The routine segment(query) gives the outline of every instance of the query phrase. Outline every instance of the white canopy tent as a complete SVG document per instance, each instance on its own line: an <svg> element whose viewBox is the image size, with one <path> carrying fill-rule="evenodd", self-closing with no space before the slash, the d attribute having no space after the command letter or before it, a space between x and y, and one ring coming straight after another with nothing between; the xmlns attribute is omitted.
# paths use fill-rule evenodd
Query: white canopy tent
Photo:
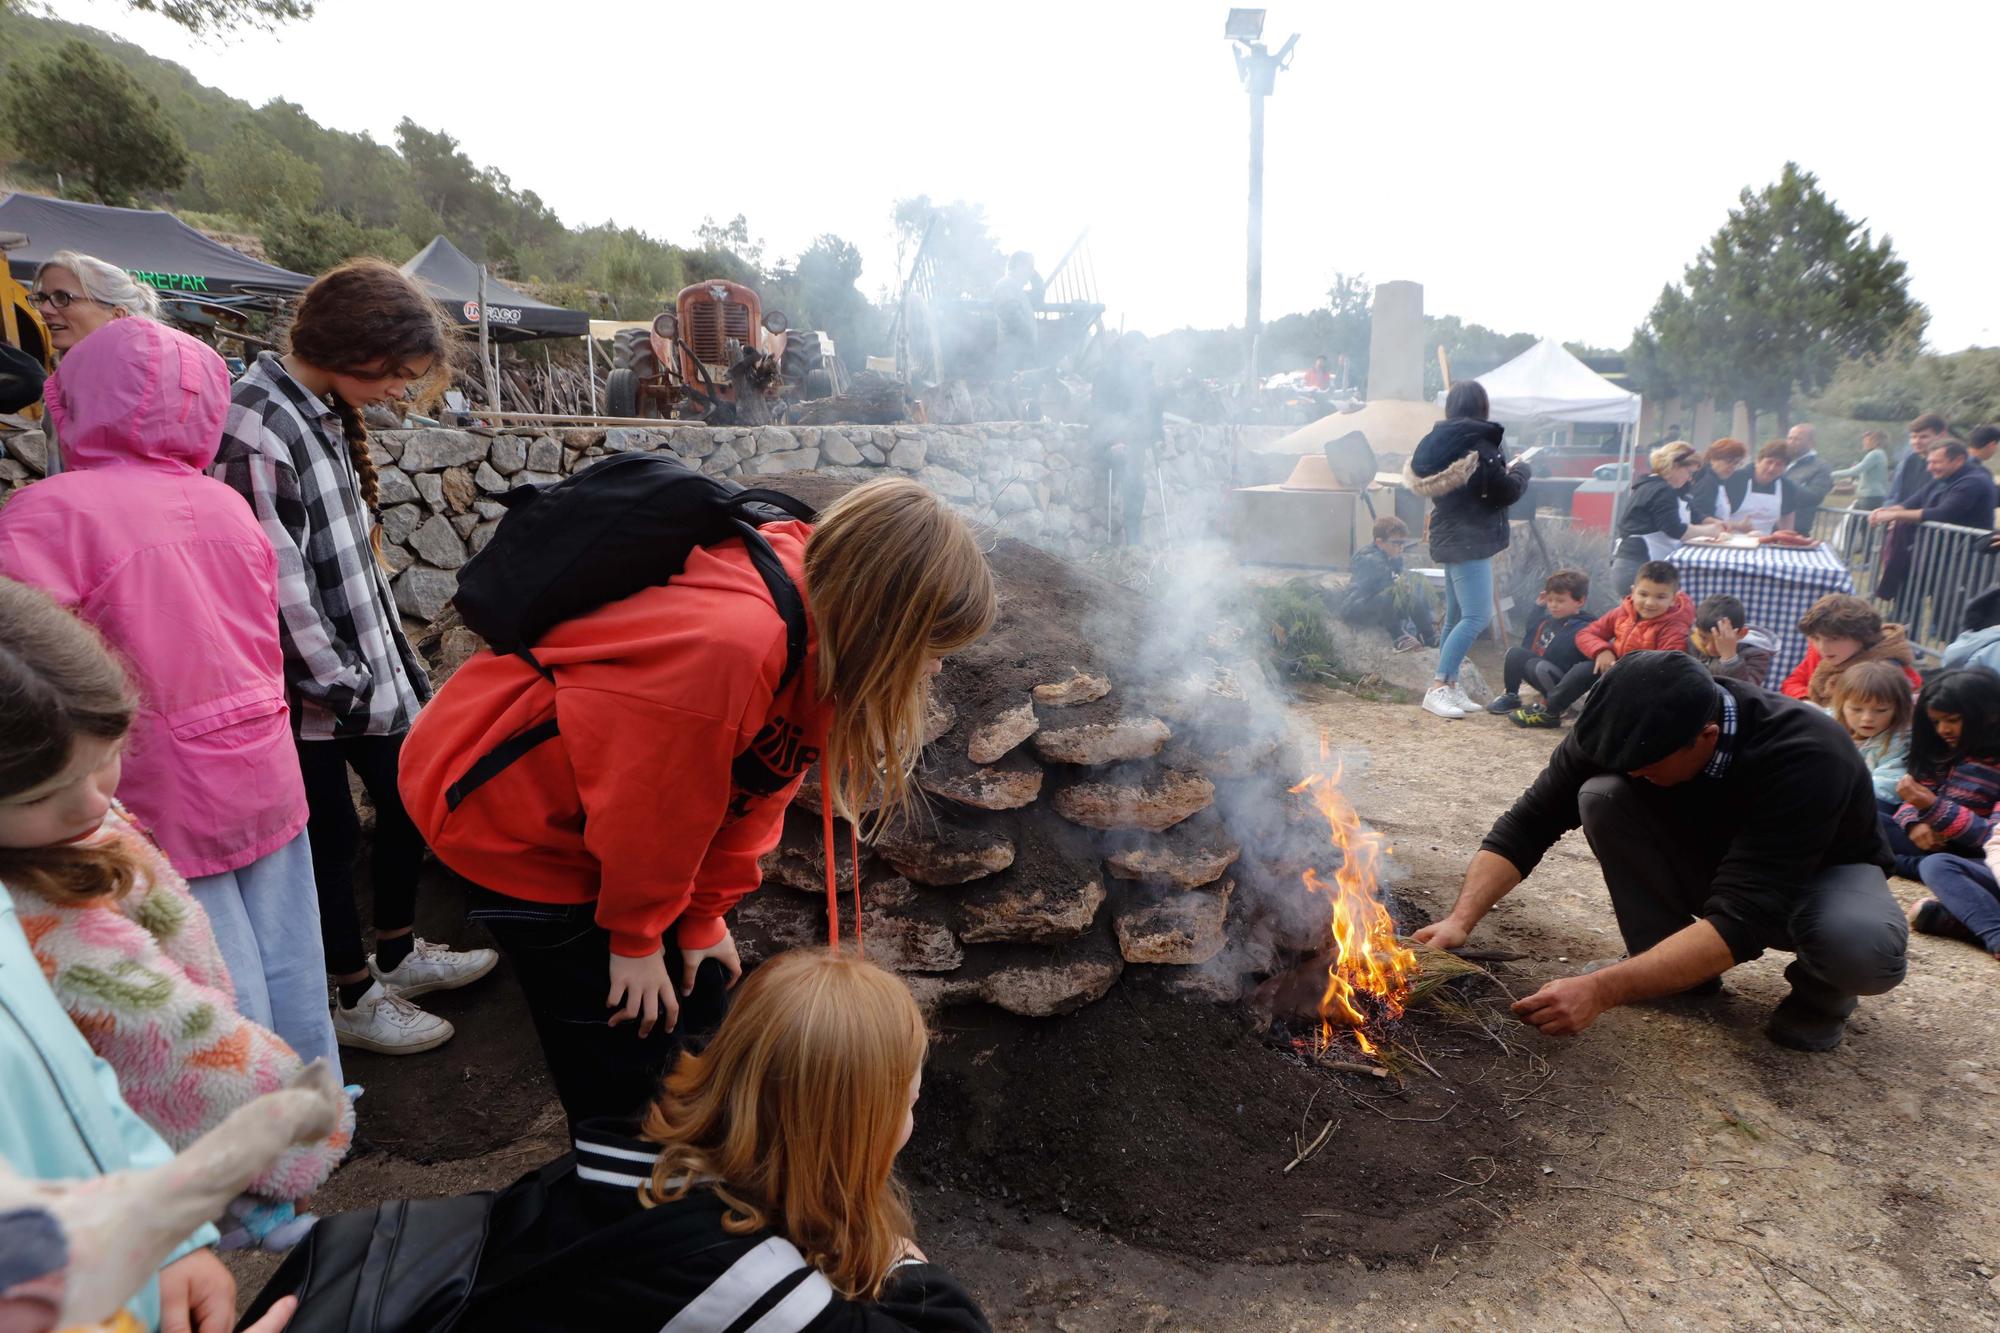
<svg viewBox="0 0 2000 1333"><path fill-rule="evenodd" d="M1620 428L1620 484L1629 489L1634 473L1633 454L1642 406L1642 396L1619 387L1593 371L1558 342L1546 337L1517 357L1476 379L1487 389L1491 419L1505 422L1617 424Z"/></svg>

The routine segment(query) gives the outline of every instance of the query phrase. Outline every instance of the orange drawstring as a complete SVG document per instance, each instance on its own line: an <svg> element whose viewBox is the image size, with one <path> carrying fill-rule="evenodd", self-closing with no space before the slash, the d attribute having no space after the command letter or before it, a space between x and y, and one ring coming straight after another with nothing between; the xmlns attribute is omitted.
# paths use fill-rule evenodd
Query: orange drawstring
<svg viewBox="0 0 2000 1333"><path fill-rule="evenodd" d="M827 911L830 949L835 954L839 954L839 901L837 887L837 861L834 849L834 817L830 790L827 784L825 771L822 766L821 783L821 799L823 814L823 848L826 872Z"/></svg>
<svg viewBox="0 0 2000 1333"><path fill-rule="evenodd" d="M853 874L855 914L854 923L854 933L857 952L865 958L865 946L862 936L862 907L858 831L850 823L850 837L851 865Z"/></svg>

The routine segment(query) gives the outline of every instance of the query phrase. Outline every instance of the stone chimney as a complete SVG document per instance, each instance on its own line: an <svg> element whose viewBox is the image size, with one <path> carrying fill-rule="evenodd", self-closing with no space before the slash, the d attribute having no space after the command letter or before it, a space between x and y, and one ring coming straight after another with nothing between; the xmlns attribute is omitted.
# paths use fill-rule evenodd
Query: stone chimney
<svg viewBox="0 0 2000 1333"><path fill-rule="evenodd" d="M1374 290L1367 397L1369 401L1394 400L1417 401L1423 400L1424 358L1423 288L1419 282L1393 281L1380 284Z"/></svg>

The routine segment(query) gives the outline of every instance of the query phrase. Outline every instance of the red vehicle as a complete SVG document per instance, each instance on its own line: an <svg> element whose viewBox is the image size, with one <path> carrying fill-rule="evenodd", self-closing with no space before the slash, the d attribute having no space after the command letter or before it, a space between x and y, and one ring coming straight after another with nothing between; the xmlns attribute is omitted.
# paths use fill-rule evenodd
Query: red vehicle
<svg viewBox="0 0 2000 1333"><path fill-rule="evenodd" d="M623 330L615 337L613 367L606 381L606 410L611 416L699 418L713 424L760 424L774 419L788 397L824 397L835 391L832 341L820 332L792 332L783 312L764 310L756 290L736 282L719 279L688 285L677 294L675 309L656 316L649 330Z"/></svg>

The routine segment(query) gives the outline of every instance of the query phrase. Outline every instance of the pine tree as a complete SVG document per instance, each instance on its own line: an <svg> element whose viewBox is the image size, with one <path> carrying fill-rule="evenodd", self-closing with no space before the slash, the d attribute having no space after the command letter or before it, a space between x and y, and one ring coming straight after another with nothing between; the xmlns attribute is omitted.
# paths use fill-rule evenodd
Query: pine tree
<svg viewBox="0 0 2000 1333"><path fill-rule="evenodd" d="M32 162L81 180L100 203L121 204L138 191L173 189L187 177L189 158L181 137L164 115L157 97L145 91L125 70L82 41L69 40L44 59L15 66L0 89L0 118L9 124L9 134Z"/></svg>

